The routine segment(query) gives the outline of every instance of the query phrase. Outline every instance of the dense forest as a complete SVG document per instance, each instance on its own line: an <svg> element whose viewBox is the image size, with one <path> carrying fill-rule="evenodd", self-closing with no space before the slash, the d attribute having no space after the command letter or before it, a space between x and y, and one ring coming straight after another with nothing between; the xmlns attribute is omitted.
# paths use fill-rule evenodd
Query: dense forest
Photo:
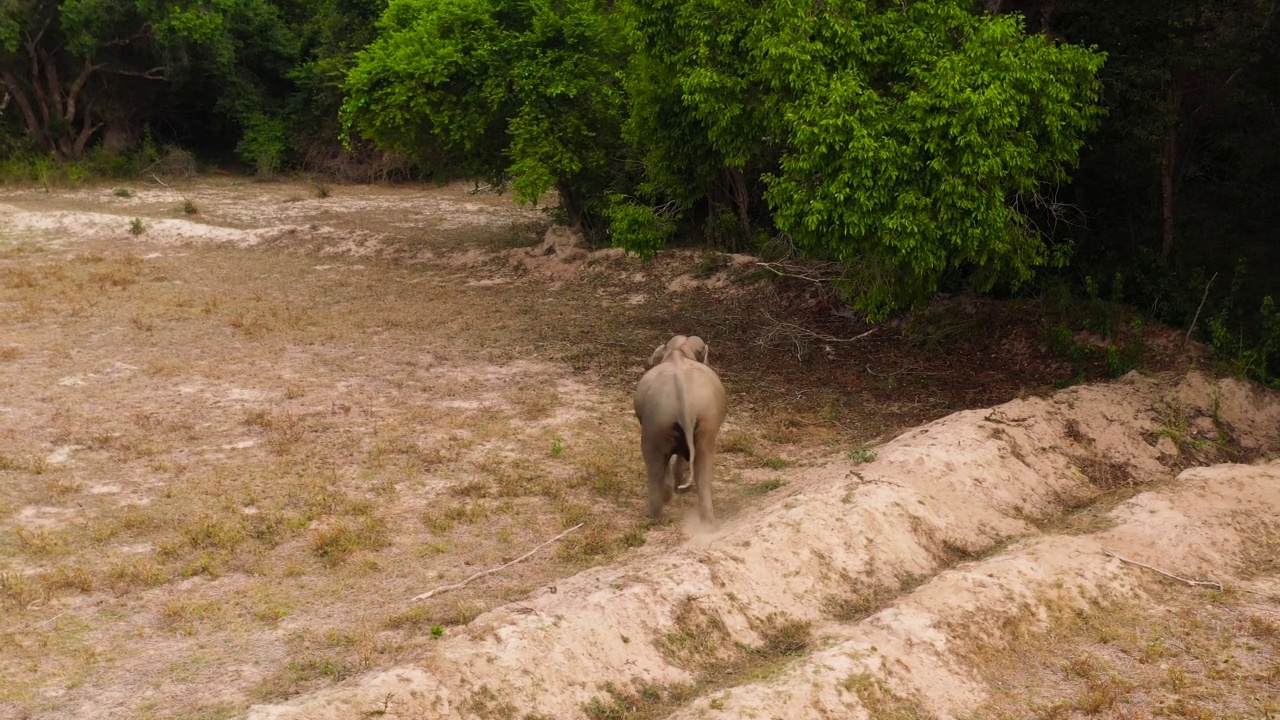
<svg viewBox="0 0 1280 720"><path fill-rule="evenodd" d="M832 263L850 302L874 321L947 290L967 288L1004 295L1038 291L1051 281L1131 305L1162 322L1196 328L1217 354L1264 383L1280 376L1280 313L1275 306L1280 250L1280 8L1274 0L1170 0L1106 3L1095 0L829 0L204 0L0 0L0 180L125 176L178 156L209 165L238 165L262 177L303 171L349 182L470 178L508 189L523 202L558 197L558 212L596 242L611 242L646 256L673 242L705 242L725 249L788 253Z"/></svg>

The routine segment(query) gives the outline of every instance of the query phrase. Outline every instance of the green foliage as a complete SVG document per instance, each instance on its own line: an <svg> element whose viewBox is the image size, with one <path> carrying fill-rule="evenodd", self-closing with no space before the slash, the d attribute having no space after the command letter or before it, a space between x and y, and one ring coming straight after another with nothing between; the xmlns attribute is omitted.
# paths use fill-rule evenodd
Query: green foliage
<svg viewBox="0 0 1280 720"><path fill-rule="evenodd" d="M615 246L623 247L645 259L649 259L659 250L666 246L675 229L674 223L668 218L661 216L657 210L637 203L617 193L611 193L608 197L608 204L605 211L605 215L608 221L610 239Z"/></svg>
<svg viewBox="0 0 1280 720"><path fill-rule="evenodd" d="M968 269L980 290L1001 282L1019 284L1055 257L1023 212L1041 199L1044 185L1065 181L1082 145L1082 135L1097 122L1101 54L1026 34L1018 18L973 14L969 2L925 0L880 8L850 1L820 6L783 0L752 4L734 0L666 0L626 6L638 51L628 78L634 101L628 137L646 139L645 158L652 190L688 209L713 194L708 183L729 185L728 198L745 225L752 222L756 198L766 202L774 225L810 255L841 261L849 271L845 287L858 307L875 319L930 295L949 270ZM670 188L681 185L704 189L702 197Z"/></svg>
<svg viewBox="0 0 1280 720"><path fill-rule="evenodd" d="M864 444L847 452L846 456L850 460L857 463L866 463L873 462L876 458L877 454L874 448L868 445Z"/></svg>
<svg viewBox="0 0 1280 720"><path fill-rule="evenodd" d="M1280 388L1280 312L1272 295L1264 295L1257 313L1240 313L1235 310L1233 301L1238 291L1244 267L1243 262L1238 268L1230 295L1223 308L1206 320L1206 329L1210 348L1215 356L1228 362L1237 375L1250 378L1270 386Z"/></svg>
<svg viewBox="0 0 1280 720"><path fill-rule="evenodd" d="M273 177L280 165L287 147L284 124L279 120L258 113L250 116L245 124L244 134L236 147L237 155L254 166L258 177L262 179L269 179Z"/></svg>
<svg viewBox="0 0 1280 720"><path fill-rule="evenodd" d="M573 222L589 222L602 211L600 205L619 151L618 136L623 108L616 75L625 53L615 15L599 0L392 0L379 21L380 37L360 54L344 85L348 95L340 114L348 143L357 135L371 139L380 147L407 153L435 173L484 177L500 188L512 176L516 199L536 203L554 188Z"/></svg>
<svg viewBox="0 0 1280 720"><path fill-rule="evenodd" d="M1065 385L1099 377L1118 377L1140 367L1146 350L1144 322L1123 304L1124 275L1117 273L1112 278L1109 301L1104 298L1102 288L1090 275L1083 278L1084 297L1074 293L1064 284L1051 282L1045 294L1044 312L1057 319L1047 330L1045 340L1051 352L1071 364L1073 376L1060 384ZM1077 333L1084 333L1083 340L1077 340Z"/></svg>

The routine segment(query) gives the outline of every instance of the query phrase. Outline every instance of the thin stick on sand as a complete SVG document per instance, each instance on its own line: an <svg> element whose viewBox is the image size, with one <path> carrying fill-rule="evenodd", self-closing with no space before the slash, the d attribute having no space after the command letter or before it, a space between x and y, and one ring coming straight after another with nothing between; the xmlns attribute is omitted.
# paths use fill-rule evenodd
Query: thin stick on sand
<svg viewBox="0 0 1280 720"><path fill-rule="evenodd" d="M1123 562L1150 570L1168 578L1176 580L1191 586L1203 586L1216 588L1217 590L1222 591L1224 587L1218 581L1203 581L1184 578L1146 564L1123 557L1111 551L1104 548L1104 553Z"/></svg>
<svg viewBox="0 0 1280 720"><path fill-rule="evenodd" d="M462 588L477 579L497 572L523 561L545 547L559 540L569 533L582 527L586 523L581 523L564 531L558 535L544 542L518 558L490 569L479 572L458 583L441 586L411 598L410 602L414 602L427 599L437 594Z"/></svg>

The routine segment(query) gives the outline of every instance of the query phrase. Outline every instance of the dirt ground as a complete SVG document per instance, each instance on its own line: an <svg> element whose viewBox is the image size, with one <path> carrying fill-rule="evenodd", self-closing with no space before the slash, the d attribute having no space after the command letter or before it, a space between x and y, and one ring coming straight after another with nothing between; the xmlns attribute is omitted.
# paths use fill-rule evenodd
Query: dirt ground
<svg viewBox="0 0 1280 720"><path fill-rule="evenodd" d="M1148 328L1141 374L1059 390L1079 369L1048 350L1044 305L950 298L849 343L866 329L803 281L779 279L745 257L681 249L646 264L615 251L581 249L543 213L471 187L345 187L208 178L167 187L150 183L57 190L0 187L0 718L804 718L1263 718L1280 708L1280 396L1190 368L1201 359L1170 331ZM663 522L648 522L630 395L652 348L677 332L707 337L731 402L714 489L720 528L698 528L692 496L679 496ZM571 527L562 540L504 570L416 603L414 596L513 560Z"/></svg>

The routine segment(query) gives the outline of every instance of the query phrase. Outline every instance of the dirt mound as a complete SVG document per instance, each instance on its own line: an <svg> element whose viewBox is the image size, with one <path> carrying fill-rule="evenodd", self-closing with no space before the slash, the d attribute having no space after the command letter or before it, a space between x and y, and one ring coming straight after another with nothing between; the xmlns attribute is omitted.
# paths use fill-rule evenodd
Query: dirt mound
<svg viewBox="0 0 1280 720"><path fill-rule="evenodd" d="M1280 463L1223 465L1184 471L1173 483L1134 496L1083 528L1062 524L1068 511L1084 507L1106 512L1106 498L1172 478L1186 464L1254 457L1280 449L1280 401L1273 395L1230 380L1218 384L1196 374L1165 382L1132 373L1119 381L952 415L904 434L882 447L794 472L776 501L759 504L714 532L695 534L680 548L641 548L621 563L582 573L519 602L497 608L441 639L426 662L387 671L283 705L254 707L250 718L341 718L379 710L389 717L582 717L649 704L674 717L848 717L902 705L948 717L975 710L992 692L971 657L974 650L1007 644L1006 621L1020 616L1047 623L1053 614L1095 611L1110 599L1142 592L1135 573L1102 548L1183 576L1214 574L1217 581L1239 581L1246 574L1237 567L1266 535L1245 531L1280 517ZM748 672L763 661L784 667L781 675ZM1017 545L987 559L971 562L1016 541Z"/></svg>

